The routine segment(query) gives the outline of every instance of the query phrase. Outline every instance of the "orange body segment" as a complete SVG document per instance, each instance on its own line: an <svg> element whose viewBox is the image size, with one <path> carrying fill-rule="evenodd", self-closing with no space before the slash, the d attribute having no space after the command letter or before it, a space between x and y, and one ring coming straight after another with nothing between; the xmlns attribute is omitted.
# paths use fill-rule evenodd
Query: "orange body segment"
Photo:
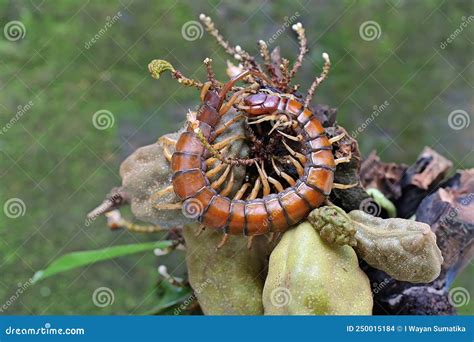
<svg viewBox="0 0 474 342"><path fill-rule="evenodd" d="M173 186L175 194L182 200L190 199L198 201L202 210L198 218L206 227L223 230L229 234L261 235L270 232L281 232L304 219L311 210L321 205L331 190L334 176L335 164L331 145L320 122L315 118L310 110L297 100L274 94L262 93L248 95L244 100L247 115L269 115L279 111L298 123L297 132L303 136L303 151L307 158L304 168L304 174L295 185L278 194L269 195L259 199L246 201L230 199L219 195L211 187L205 173L205 164L203 160L207 150L190 127L179 137L171 163L173 173ZM253 72L247 71L226 84L219 94L213 90L209 90L201 107L197 112L197 119L202 132L209 144L214 140L215 128L219 121L217 116L226 94L236 80Z"/></svg>

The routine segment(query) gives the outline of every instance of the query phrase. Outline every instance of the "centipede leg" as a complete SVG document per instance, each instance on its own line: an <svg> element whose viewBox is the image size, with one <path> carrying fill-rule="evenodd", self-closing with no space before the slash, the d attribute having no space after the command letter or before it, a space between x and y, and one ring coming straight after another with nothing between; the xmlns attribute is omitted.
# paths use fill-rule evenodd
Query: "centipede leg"
<svg viewBox="0 0 474 342"><path fill-rule="evenodd" d="M249 251L252 247L252 246L255 236L249 236L248 238L247 245L247 249L249 249Z"/></svg>
<svg viewBox="0 0 474 342"><path fill-rule="evenodd" d="M281 232L273 232L272 235L272 237L270 241L269 242L269 243L273 243L277 241L282 234Z"/></svg>
<svg viewBox="0 0 474 342"><path fill-rule="evenodd" d="M352 154L350 152L349 155L339 158L335 159L335 164L337 165L343 163L347 163L351 161Z"/></svg>
<svg viewBox="0 0 474 342"><path fill-rule="evenodd" d="M218 180L214 181L211 185L211 186L213 189L217 189L223 184L232 168L232 166L228 164L224 172L219 178Z"/></svg>
<svg viewBox="0 0 474 342"><path fill-rule="evenodd" d="M263 185L263 195L266 196L270 194L270 186L268 182L268 177L264 169L264 167L263 160L260 168L257 162L255 162L255 164L256 166L261 180Z"/></svg>
<svg viewBox="0 0 474 342"><path fill-rule="evenodd" d="M230 236L229 234L225 233L223 236L222 240L220 242L217 246L217 250L218 250L224 246L228 241Z"/></svg>
<svg viewBox="0 0 474 342"><path fill-rule="evenodd" d="M172 158L172 154L168 149L167 147L163 147L163 152L164 156L169 163L171 163Z"/></svg>
<svg viewBox="0 0 474 342"><path fill-rule="evenodd" d="M276 131L285 137L289 139L294 141L299 142L303 140L303 137L299 135L297 136L293 136L283 132L279 130Z"/></svg>
<svg viewBox="0 0 474 342"><path fill-rule="evenodd" d="M205 97L212 84L213 83L209 81L209 82L204 83L201 89L200 98L201 102L204 102Z"/></svg>
<svg viewBox="0 0 474 342"><path fill-rule="evenodd" d="M243 196L249 187L250 185L250 183L244 183L242 186L235 195L233 199L236 200L240 200Z"/></svg>
<svg viewBox="0 0 474 342"><path fill-rule="evenodd" d="M334 183L333 184L333 188L341 190L344 190L352 188L358 186L359 183L348 184Z"/></svg>
<svg viewBox="0 0 474 342"><path fill-rule="evenodd" d="M197 229L197 231L195 235L197 237L201 235L205 229L206 228L205 226L201 224Z"/></svg>
<svg viewBox="0 0 474 342"><path fill-rule="evenodd" d="M157 198L160 198L166 195L167 194L172 193L174 190L172 185L171 185L169 186L168 186L163 189L162 189L155 193L150 197L150 199L153 203Z"/></svg>
<svg viewBox="0 0 474 342"><path fill-rule="evenodd" d="M215 176L220 172L226 167L226 164L225 164L221 162L221 163L212 169L206 172L206 177L211 178Z"/></svg>
<svg viewBox="0 0 474 342"><path fill-rule="evenodd" d="M171 146L175 147L177 140L171 138L166 136L165 136L158 138L158 142L162 144L163 146L163 151L164 155L168 162L171 162L172 153L169 151L168 146Z"/></svg>
<svg viewBox="0 0 474 342"><path fill-rule="evenodd" d="M241 96L245 93L248 92L255 90L260 86L257 82L248 87L240 90L234 93L231 97L228 102L223 105L219 111L219 113L221 116L225 114L234 104L238 99Z"/></svg>
<svg viewBox="0 0 474 342"><path fill-rule="evenodd" d="M238 115L229 120L215 131L216 137L222 134L223 133L231 126L236 122L240 120L245 119L245 116L240 114L241 115Z"/></svg>
<svg viewBox="0 0 474 342"><path fill-rule="evenodd" d="M284 189L281 183L277 180L272 177L268 177L268 181L274 186L277 191L278 192L282 192Z"/></svg>
<svg viewBox="0 0 474 342"><path fill-rule="evenodd" d="M215 163L219 161L220 161L220 159L216 157L213 156L207 159L206 159L205 163L207 167L209 167L213 165ZM228 146L219 151L223 154L225 154L229 148L229 146Z"/></svg>
<svg viewBox="0 0 474 342"><path fill-rule="evenodd" d="M258 179L256 180L253 188L250 194L247 199L248 200L252 200L256 198L257 198L259 192L261 188L261 182L260 178L256 178Z"/></svg>
<svg viewBox="0 0 474 342"><path fill-rule="evenodd" d="M252 121L249 120L248 124L251 125L261 123L267 121L278 120L278 115L265 115L262 117L257 117L257 119Z"/></svg>
<svg viewBox="0 0 474 342"><path fill-rule="evenodd" d="M245 135L238 134L240 135L235 135L225 139L213 145L212 147L217 150L221 150L223 148L237 140L242 140L246 138Z"/></svg>
<svg viewBox="0 0 474 342"><path fill-rule="evenodd" d="M345 137L346 135L345 131L344 133L342 133L329 139L329 143L332 144L333 144L338 141Z"/></svg>
<svg viewBox="0 0 474 342"><path fill-rule="evenodd" d="M221 196L228 197L228 196L232 190L232 189L234 185L234 173L232 169L231 173L229 181L228 181L226 186L220 193Z"/></svg>
<svg viewBox="0 0 474 342"><path fill-rule="evenodd" d="M300 178L301 177L304 175L304 168L296 159L291 156L287 156L295 167Z"/></svg>
<svg viewBox="0 0 474 342"><path fill-rule="evenodd" d="M158 210L178 210L182 208L182 202L177 202L179 203L168 203L160 204L153 206Z"/></svg>
<svg viewBox="0 0 474 342"><path fill-rule="evenodd" d="M279 169L276 165L276 164L273 157L272 160L272 165L277 175L283 178L288 182L290 186L294 186L296 183L296 182L291 176L284 172Z"/></svg>
<svg viewBox="0 0 474 342"><path fill-rule="evenodd" d="M297 157L301 164L305 164L306 162L306 157L302 154L293 150L285 141L286 140L282 140L282 142L286 149L290 152L291 156Z"/></svg>

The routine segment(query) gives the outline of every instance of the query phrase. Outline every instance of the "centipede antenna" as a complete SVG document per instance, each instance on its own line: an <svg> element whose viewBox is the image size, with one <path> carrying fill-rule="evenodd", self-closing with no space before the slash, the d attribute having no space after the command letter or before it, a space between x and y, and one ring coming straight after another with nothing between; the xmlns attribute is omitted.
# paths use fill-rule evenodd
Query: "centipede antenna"
<svg viewBox="0 0 474 342"><path fill-rule="evenodd" d="M271 58L268 46L265 41L261 40L260 39L258 43L259 47L259 50L260 54L264 61L264 64L268 72L271 76L274 81L277 79L277 75L275 75L271 61Z"/></svg>
<svg viewBox="0 0 474 342"><path fill-rule="evenodd" d="M305 107L308 107L312 99L317 88L326 80L329 73L331 66L331 64L328 53L323 53L322 56L325 62L323 67L323 71L321 72L320 76L316 77L311 86L306 97L304 104Z"/></svg>
<svg viewBox="0 0 474 342"><path fill-rule="evenodd" d="M204 14L200 14L199 18L205 26L206 30L210 35L214 37L219 45L224 48L225 51L236 59L245 63L253 66L257 66L253 57L244 50L238 45L234 47L229 44L219 32L214 23L210 17Z"/></svg>
<svg viewBox="0 0 474 342"><path fill-rule="evenodd" d="M308 51L307 44L307 40L305 34L305 30L300 22L292 26L292 28L297 34L300 47L299 53L295 62L290 72L289 76L289 80L291 80L295 75L298 70L301 66L305 55Z"/></svg>
<svg viewBox="0 0 474 342"><path fill-rule="evenodd" d="M284 58L282 58L282 62L279 67L282 75L282 78L280 82L279 87L286 90L290 81L289 66L290 63L288 59Z"/></svg>
<svg viewBox="0 0 474 342"><path fill-rule="evenodd" d="M159 79L161 74L166 71L170 71L173 78L177 80L181 84L185 86L191 87L195 87L200 89L204 85L199 81L185 77L181 72L177 70L168 62L164 60L155 59L148 64L148 68L151 75L154 79Z"/></svg>
<svg viewBox="0 0 474 342"><path fill-rule="evenodd" d="M221 85L219 84L221 83L216 80L216 76L213 70L212 65L212 61L214 61L210 58L206 58L203 62L204 63L206 68L208 81L209 81L214 88L220 87Z"/></svg>

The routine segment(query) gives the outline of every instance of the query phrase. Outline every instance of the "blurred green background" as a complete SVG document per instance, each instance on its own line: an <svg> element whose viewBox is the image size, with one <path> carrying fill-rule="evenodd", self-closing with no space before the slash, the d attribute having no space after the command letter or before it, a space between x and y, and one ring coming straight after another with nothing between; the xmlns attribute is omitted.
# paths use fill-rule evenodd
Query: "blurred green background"
<svg viewBox="0 0 474 342"><path fill-rule="evenodd" d="M120 184L119 165L137 147L152 143L161 135L175 130L183 124L187 110L198 104L197 92L181 87L167 75L157 81L148 76L147 63L154 58L166 59L185 74L204 79L203 58L212 56L219 79L225 79L224 68L228 57L207 34L193 41L184 40L181 32L183 25L204 13L210 15L227 39L257 55L256 40L268 40L296 13L306 29L310 51L297 79L305 90L322 66L321 52L327 51L334 65L328 81L319 89L314 102L338 108L338 122L352 132L370 116L374 107L387 101L389 105L357 138L365 155L375 148L383 160L411 164L424 146L429 145L451 160L458 169L474 167L473 124L461 130L452 130L448 124L448 114L455 110L464 110L472 116L474 77L473 54L474 22L469 23L444 49L441 45L473 12L473 1L229 1L148 1L134 0L89 2L85 1L10 1L0 0L0 22L3 29L10 21L19 21L24 25L25 37L13 41L0 36L0 125L4 127L16 115L19 106L32 105L17 122L0 135L0 204L11 198L19 198L25 203L26 215L13 219L0 214L0 303L4 302L37 271L67 252L131 243L156 240L157 236L133 234L126 231L109 231L102 217L86 227L85 214L100 202L112 187ZM157 267L161 262L150 252L105 262L50 278L28 288L3 314L140 314L153 307L157 299L154 287L158 279ZM283 55L293 60L298 48L296 37L290 29L286 29L270 46L281 45ZM90 299L93 291L102 285L114 289L115 303L104 308L95 307ZM103 109L113 113L114 125L104 130L95 129L92 120L93 114ZM359 29L365 21L374 21L380 26L379 37L372 40L362 40ZM456 282L474 294L473 263ZM474 314L472 301L459 312ZM95 43L85 45L109 23Z"/></svg>

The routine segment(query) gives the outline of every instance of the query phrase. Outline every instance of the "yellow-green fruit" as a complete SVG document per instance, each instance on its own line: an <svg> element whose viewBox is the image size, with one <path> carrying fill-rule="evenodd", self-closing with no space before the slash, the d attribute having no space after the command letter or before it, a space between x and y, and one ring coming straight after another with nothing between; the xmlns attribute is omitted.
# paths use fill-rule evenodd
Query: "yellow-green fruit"
<svg viewBox="0 0 474 342"><path fill-rule="evenodd" d="M369 280L365 273L359 268L356 254L351 246L340 246L336 247L327 245L315 230L307 221L286 232L277 246L271 254L268 275L266 279L263 294L263 302L265 314L270 315L372 315L373 300Z"/></svg>
<svg viewBox="0 0 474 342"><path fill-rule="evenodd" d="M251 249L247 249L247 240L242 236L231 236L228 242L217 251L217 246L223 237L223 233L207 230L196 237L196 226L186 226L183 231L186 244L186 258L190 283L205 315L263 315L262 294L264 279L264 271L266 267L267 251L267 241L265 237L256 237Z"/></svg>

